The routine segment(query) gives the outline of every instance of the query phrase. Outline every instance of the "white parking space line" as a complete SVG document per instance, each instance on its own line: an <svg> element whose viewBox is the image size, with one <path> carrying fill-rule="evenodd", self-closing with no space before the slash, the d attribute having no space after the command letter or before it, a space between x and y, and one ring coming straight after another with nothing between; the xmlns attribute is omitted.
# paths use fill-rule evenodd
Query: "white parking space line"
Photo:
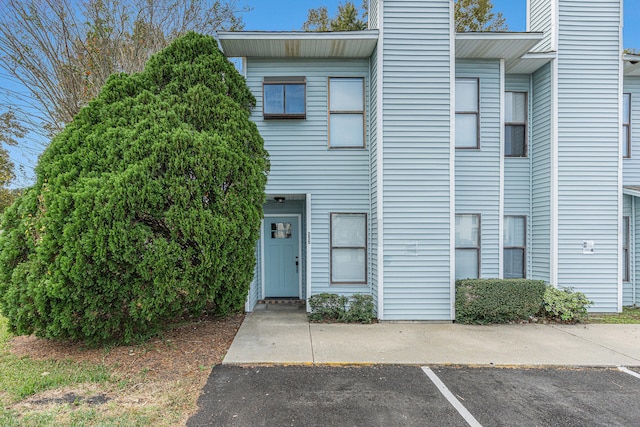
<svg viewBox="0 0 640 427"><path fill-rule="evenodd" d="M460 414L470 426L475 427L483 427L475 418L461 403L451 392L446 386L439 378L430 368L426 367L421 368L443 395Z"/></svg>
<svg viewBox="0 0 640 427"><path fill-rule="evenodd" d="M619 370L623 372L633 376L639 379L640 379L640 374L625 367L619 366L618 369Z"/></svg>

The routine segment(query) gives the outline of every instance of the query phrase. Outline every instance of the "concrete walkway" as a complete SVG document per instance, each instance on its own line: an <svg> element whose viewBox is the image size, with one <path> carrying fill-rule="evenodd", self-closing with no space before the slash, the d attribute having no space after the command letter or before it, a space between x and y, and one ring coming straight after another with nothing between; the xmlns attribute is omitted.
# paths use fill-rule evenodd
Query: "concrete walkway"
<svg viewBox="0 0 640 427"><path fill-rule="evenodd" d="M369 325L309 323L304 310L270 306L255 311L246 317L222 364L395 364L501 366L640 366L640 325L548 325L530 324L478 326L473 325L420 323L381 323Z"/></svg>

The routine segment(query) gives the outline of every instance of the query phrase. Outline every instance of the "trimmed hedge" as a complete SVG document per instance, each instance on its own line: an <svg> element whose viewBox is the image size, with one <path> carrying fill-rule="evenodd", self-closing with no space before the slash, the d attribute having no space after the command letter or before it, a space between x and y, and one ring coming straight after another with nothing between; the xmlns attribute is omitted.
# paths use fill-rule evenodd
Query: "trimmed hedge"
<svg viewBox="0 0 640 427"><path fill-rule="evenodd" d="M503 323L527 319L540 311L546 287L544 281L538 280L516 279L469 279L456 281L456 297L455 301L456 315L456 322L474 324Z"/></svg>

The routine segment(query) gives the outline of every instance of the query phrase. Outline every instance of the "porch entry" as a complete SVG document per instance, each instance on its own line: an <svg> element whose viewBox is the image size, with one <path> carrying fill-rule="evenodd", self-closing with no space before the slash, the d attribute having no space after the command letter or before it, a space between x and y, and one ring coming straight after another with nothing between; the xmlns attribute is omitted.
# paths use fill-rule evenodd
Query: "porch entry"
<svg viewBox="0 0 640 427"><path fill-rule="evenodd" d="M281 215L279 216L264 216L264 233L263 237L264 247L264 267L265 275L264 298L300 298L300 276L302 266L300 248L300 215Z"/></svg>

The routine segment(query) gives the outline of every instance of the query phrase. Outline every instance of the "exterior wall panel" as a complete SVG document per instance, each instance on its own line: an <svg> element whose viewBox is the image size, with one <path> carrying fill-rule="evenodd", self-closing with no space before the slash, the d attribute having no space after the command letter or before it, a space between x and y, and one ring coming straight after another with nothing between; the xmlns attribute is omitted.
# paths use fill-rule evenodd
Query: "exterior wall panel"
<svg viewBox="0 0 640 427"><path fill-rule="evenodd" d="M619 186L618 167L619 161L620 45L620 1L590 2L574 0L561 0L559 4L558 113L558 285L571 286L585 293L594 302L593 311L612 312L618 310L619 272ZM595 241L595 253L588 255L582 254L583 241Z"/></svg>
<svg viewBox="0 0 640 427"><path fill-rule="evenodd" d="M383 1L384 103L384 317L389 320L452 320L451 303L450 241L451 213L451 118L450 113L452 60L450 19L452 13L450 0Z"/></svg>
<svg viewBox="0 0 640 427"><path fill-rule="evenodd" d="M264 140L271 157L271 167L266 190L267 194L312 194L311 237L313 253L306 257L311 264L311 276L313 293L330 292L349 295L354 292L370 293L369 286L331 286L329 274L330 244L329 238L330 212L362 212L370 216L370 205L369 140L365 149L328 149L328 77L365 77L366 106L368 104L369 82L369 60L293 60L248 58L247 83L257 99L257 105L252 115ZM307 118L303 120L264 120L262 116L262 84L264 76L306 76L306 102ZM367 113L366 124L370 127Z"/></svg>
<svg viewBox="0 0 640 427"><path fill-rule="evenodd" d="M631 157L623 160L624 179L623 179L624 185L640 185L640 77L625 77L624 82L624 93L631 93Z"/></svg>
<svg viewBox="0 0 640 427"><path fill-rule="evenodd" d="M480 99L480 149L456 149L455 158L455 186L456 214L481 214L480 277L491 278L499 276L499 253L501 249L499 245L500 227L500 162L501 152L500 139L501 135L500 104L501 97L500 88L500 61L480 61L458 60L456 64L456 77L479 77Z"/></svg>

